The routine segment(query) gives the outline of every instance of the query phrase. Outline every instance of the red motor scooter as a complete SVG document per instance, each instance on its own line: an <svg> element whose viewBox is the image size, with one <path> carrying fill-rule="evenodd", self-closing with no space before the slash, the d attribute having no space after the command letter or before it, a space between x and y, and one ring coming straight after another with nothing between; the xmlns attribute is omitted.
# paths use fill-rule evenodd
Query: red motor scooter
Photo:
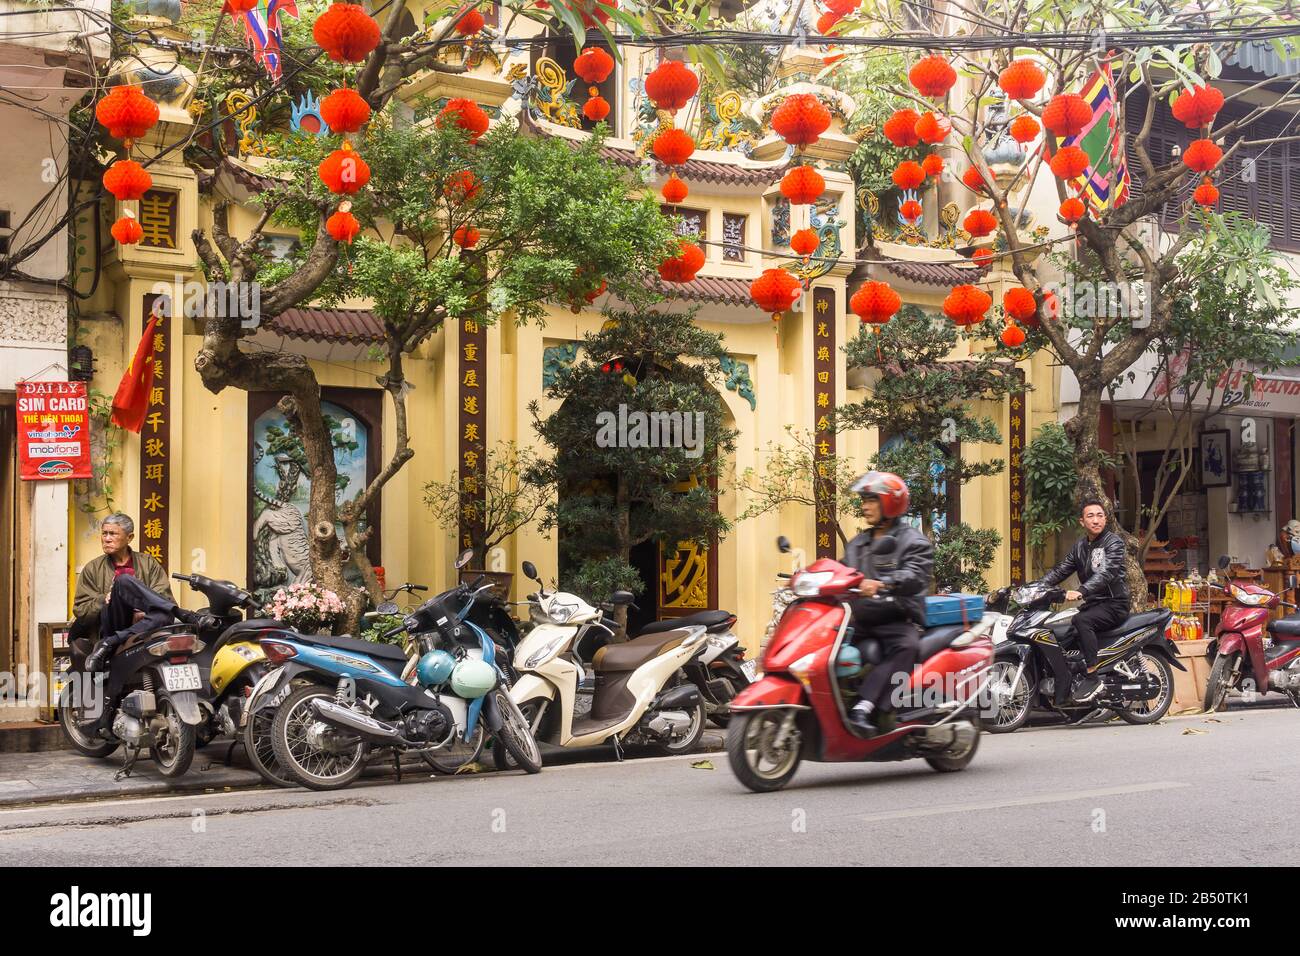
<svg viewBox="0 0 1300 956"><path fill-rule="evenodd" d="M1269 611L1280 605L1294 609L1298 606L1282 600L1273 592L1259 585L1230 583L1222 588L1235 602L1224 608L1207 654L1213 661L1203 701L1206 711L1223 708L1229 689L1245 693L1265 693L1271 690L1287 694L1295 706L1300 707L1300 614L1269 622ZM1219 561L1220 568L1226 568L1229 562L1226 556Z"/></svg>
<svg viewBox="0 0 1300 956"><path fill-rule="evenodd" d="M762 661L764 676L735 697L725 745L733 772L746 787L757 792L776 791L791 781L802 759L821 761L887 761L922 757L936 770L948 773L966 768L977 750L979 735L977 698L987 681L994 650L990 636L993 614L969 627L961 624L933 627L924 633L909 685L912 701L922 704L898 710L894 728L873 738L863 738L847 722L847 711L856 698L849 688L863 670L862 661L879 662L880 645L868 637L860 651L846 640L851 618L848 593L863 581L863 573L831 559L821 559L793 575L789 584L796 599L786 608L768 642ZM782 537L777 545L787 551L790 544ZM888 550L893 548L892 538L881 538Z"/></svg>

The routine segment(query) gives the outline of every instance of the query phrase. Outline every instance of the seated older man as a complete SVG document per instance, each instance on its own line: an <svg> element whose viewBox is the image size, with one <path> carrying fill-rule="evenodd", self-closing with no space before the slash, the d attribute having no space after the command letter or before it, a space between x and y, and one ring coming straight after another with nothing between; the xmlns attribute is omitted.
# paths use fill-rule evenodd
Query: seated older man
<svg viewBox="0 0 1300 956"><path fill-rule="evenodd" d="M171 624L178 618L189 623L198 623L200 616L177 607L171 591L166 571L151 555L131 549L135 524L126 514L115 513L102 520L100 532L103 555L88 562L80 573L74 600L74 622L70 638L89 637L96 631L100 640L86 660L85 669L91 672L100 669L116 649L133 635Z"/></svg>

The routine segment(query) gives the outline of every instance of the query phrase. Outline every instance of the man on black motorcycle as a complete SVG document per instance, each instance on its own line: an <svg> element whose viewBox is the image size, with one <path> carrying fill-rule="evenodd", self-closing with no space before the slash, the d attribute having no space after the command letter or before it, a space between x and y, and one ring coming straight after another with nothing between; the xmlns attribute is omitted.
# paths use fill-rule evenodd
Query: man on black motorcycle
<svg viewBox="0 0 1300 956"><path fill-rule="evenodd" d="M1102 503L1096 499L1086 499L1081 506L1080 523L1086 534L1056 567L1050 570L1038 583L1050 588L1076 573L1080 583L1079 590L1066 591L1066 600L1084 600L1083 606L1071 621L1083 660L1071 659L1071 667L1082 677L1072 696L1076 702L1087 702L1099 692L1102 685L1095 675L1098 665L1098 634L1118 627L1129 616L1130 600L1125 571L1126 548L1123 539L1116 533L1107 529L1107 517Z"/></svg>
<svg viewBox="0 0 1300 956"><path fill-rule="evenodd" d="M849 542L842 562L861 571L867 577L858 588L864 597L852 601L852 624L858 637L871 637L882 642L885 658L865 675L858 688L859 700L849 713L849 721L858 733L871 738L886 729L892 720L891 685L898 674L909 675L917 658L924 617L924 597L930 590L934 548L923 533L899 520L908 509L910 497L906 483L896 474L873 471L861 476L850 489L862 497L862 513L870 527ZM893 549L880 549L877 543L886 536L893 538Z"/></svg>

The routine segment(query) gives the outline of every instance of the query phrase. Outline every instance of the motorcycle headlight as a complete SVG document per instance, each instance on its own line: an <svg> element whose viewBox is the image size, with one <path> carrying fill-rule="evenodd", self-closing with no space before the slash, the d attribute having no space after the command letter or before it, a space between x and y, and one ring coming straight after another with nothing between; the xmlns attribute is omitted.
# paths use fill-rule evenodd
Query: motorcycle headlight
<svg viewBox="0 0 1300 956"><path fill-rule="evenodd" d="M791 588L796 596L803 597L815 596L819 594L822 587L829 583L833 576L833 572L829 571L817 572L808 572L804 571L797 574L791 581Z"/></svg>
<svg viewBox="0 0 1300 956"><path fill-rule="evenodd" d="M532 669L540 666L553 658L560 649L567 641L569 637L565 636L552 640L528 657L523 666L527 669Z"/></svg>
<svg viewBox="0 0 1300 956"><path fill-rule="evenodd" d="M796 677L806 688L810 687L810 680L807 676L813 665L816 655L816 651L804 656L793 662L787 667L788 671Z"/></svg>
<svg viewBox="0 0 1300 956"><path fill-rule="evenodd" d="M561 625L567 624L577 610L573 605L561 604L552 604L549 609L549 616L552 622Z"/></svg>
<svg viewBox="0 0 1300 956"><path fill-rule="evenodd" d="M1270 599L1270 595L1260 594L1252 594L1239 587L1232 588L1232 596L1240 603L1247 606L1257 607L1267 605Z"/></svg>

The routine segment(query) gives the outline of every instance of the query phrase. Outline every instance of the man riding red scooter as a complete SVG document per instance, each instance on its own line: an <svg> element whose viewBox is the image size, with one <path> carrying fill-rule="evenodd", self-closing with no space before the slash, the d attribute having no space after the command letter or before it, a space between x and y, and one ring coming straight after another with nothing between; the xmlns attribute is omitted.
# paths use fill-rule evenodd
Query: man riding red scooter
<svg viewBox="0 0 1300 956"><path fill-rule="evenodd" d="M1213 664L1207 683L1204 700L1204 710L1211 711L1224 708L1229 689L1247 693L1265 693L1272 690L1287 694L1295 705L1300 707L1300 614L1269 622L1270 611L1279 605L1296 608L1271 591L1256 584L1229 582L1224 590L1234 602L1222 609L1214 638L1208 652ZM1225 556L1218 562L1221 569L1228 568L1229 560Z"/></svg>

